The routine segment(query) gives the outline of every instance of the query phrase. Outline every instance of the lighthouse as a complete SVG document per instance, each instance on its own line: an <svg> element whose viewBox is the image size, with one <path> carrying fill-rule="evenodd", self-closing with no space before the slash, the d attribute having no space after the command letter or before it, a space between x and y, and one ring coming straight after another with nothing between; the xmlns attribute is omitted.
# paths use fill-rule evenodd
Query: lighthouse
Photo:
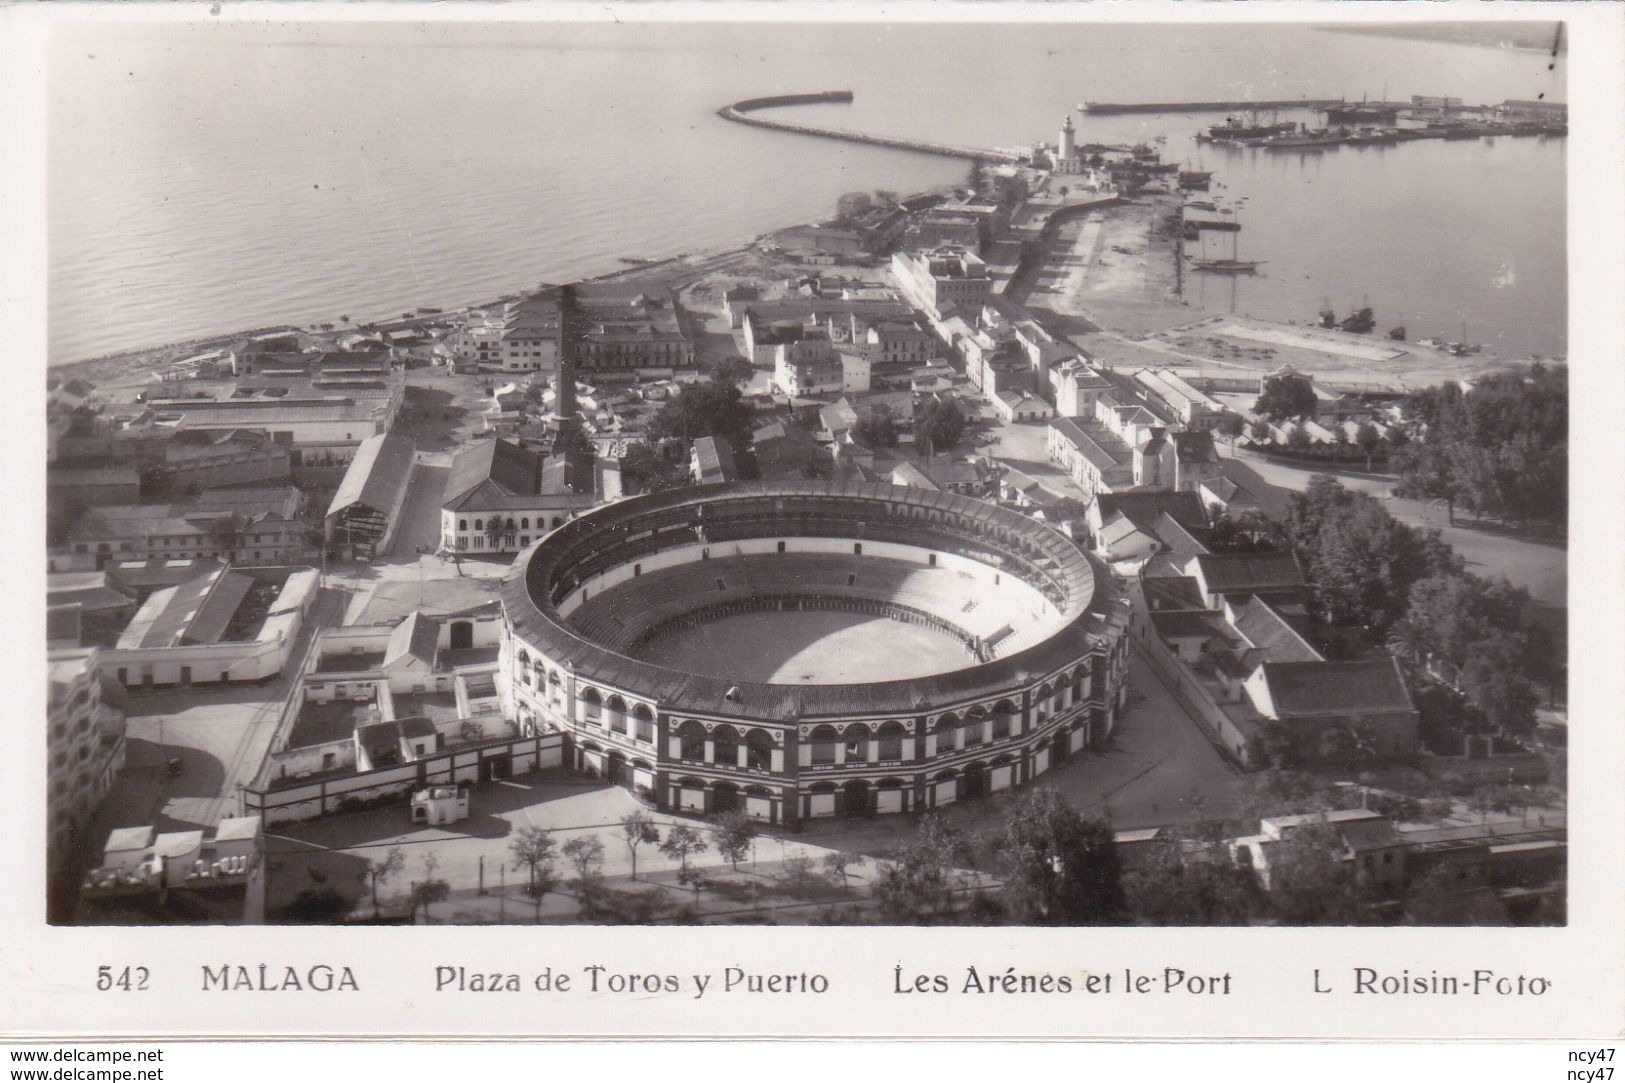
<svg viewBox="0 0 1625 1083"><path fill-rule="evenodd" d="M1060 129L1058 144L1058 157L1061 162L1069 161L1075 157L1076 148L1075 141L1075 127L1071 115L1067 114Z"/></svg>

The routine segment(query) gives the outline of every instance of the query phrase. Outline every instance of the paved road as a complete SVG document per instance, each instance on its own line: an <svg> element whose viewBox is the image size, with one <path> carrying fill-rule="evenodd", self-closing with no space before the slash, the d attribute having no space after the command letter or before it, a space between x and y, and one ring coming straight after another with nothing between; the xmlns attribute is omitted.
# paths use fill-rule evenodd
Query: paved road
<svg viewBox="0 0 1625 1083"><path fill-rule="evenodd" d="M1086 494L1073 478L1048 458L1048 422L1026 422L1011 424L997 420L990 432L996 439L981 449L1004 464L1027 473L1049 490L1059 495L1081 500L1085 499Z"/></svg>
<svg viewBox="0 0 1625 1083"><path fill-rule="evenodd" d="M441 530L440 513L450 467L430 465L420 462L414 468L405 501L399 513L400 521L390 549L383 559L390 563L413 563L422 550L432 551L438 548Z"/></svg>

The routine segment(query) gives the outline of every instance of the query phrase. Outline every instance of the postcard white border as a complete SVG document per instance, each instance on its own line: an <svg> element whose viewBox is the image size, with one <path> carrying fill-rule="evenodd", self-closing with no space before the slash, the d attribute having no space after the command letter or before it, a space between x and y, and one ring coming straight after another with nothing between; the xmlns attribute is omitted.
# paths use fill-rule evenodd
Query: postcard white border
<svg viewBox="0 0 1625 1083"><path fill-rule="evenodd" d="M1621 7L1609 4L1450 4L1263 3L1254 5L897 4L449 5L224 4L214 16L202 5L8 7L0 11L0 341L13 390L5 474L15 505L0 572L10 697L9 742L0 770L9 815L0 836L7 888L0 897L0 1036L562 1036L1301 1037L1370 1039L1607 1037L1625 1029L1625 874L1617 832L1625 819L1625 667L1621 666L1625 555L1618 440L1625 360L1621 313L1625 125ZM527 928L53 928L43 925L43 631L37 610L44 545L34 512L43 505L44 300L44 44L49 25L62 21L195 20L695 20L1042 21L1177 22L1561 20L1568 21L1570 353L1574 359L1571 572L1570 924L1563 929L1265 929ZM498 970L575 969L597 962L628 970L685 973L725 968L827 973L833 990L822 996L653 997L435 994L430 976L437 962ZM1236 992L1226 998L900 996L893 991L894 963L912 972L962 974L965 967L1060 973L1183 970L1233 974ZM1343 976L1354 966L1543 975L1554 983L1544 997L1378 998L1314 994L1307 971ZM226 994L200 991L200 964L352 965L362 993ZM159 994L114 996L92 991L96 965L123 961L155 963L166 978Z"/></svg>

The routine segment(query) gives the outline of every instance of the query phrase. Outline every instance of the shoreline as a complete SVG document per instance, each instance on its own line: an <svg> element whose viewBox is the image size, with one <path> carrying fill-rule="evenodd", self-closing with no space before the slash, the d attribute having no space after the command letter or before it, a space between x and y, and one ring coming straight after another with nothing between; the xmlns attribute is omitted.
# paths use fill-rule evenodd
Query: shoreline
<svg viewBox="0 0 1625 1083"><path fill-rule="evenodd" d="M114 351L89 358L46 364L46 376L65 379L82 378L95 384L146 369L155 369L192 355L228 346L235 341L262 334L294 332L307 333L310 325L283 322ZM753 249L759 237L750 241L678 254L618 268L575 280L584 283L600 283L675 270L684 260L707 261L739 255ZM393 316L343 322L335 318L332 333L361 328L366 324L407 322L428 324L498 305L528 291L523 289L487 299L451 306L436 314L416 315L404 322L399 312L418 310L402 308Z"/></svg>
<svg viewBox="0 0 1625 1083"><path fill-rule="evenodd" d="M1171 295L1152 300L1146 293L1147 281L1126 294L1109 288L1090 299L1034 296L1034 282L1022 282L1016 291L1019 302L1056 325L1051 329L1066 339L1081 332L1086 338L1106 338L1160 353L1162 362L1177 365L1193 362L1169 341L1222 321L1223 314L1187 305L1179 299L1180 266L1168 271L1176 284ZM96 357L47 365L47 377L87 379L91 383L127 386L167 365L204 351L223 348L252 335L285 332L311 334L310 325L285 322L116 351ZM792 223L745 240L618 267L578 279L582 284L647 280L677 291L720 269L717 264L748 256L765 238L798 226ZM1468 371L1536 363L1566 364L1566 357L1504 357L1487 348L1468 359L1441 354L1416 342L1393 343L1406 353L1417 369L1445 378L1463 378ZM434 313L403 317L400 313L363 320L331 320L335 327L321 334L340 334L372 325L422 326L449 322L467 314L505 303L529 291L521 289L498 296L449 307ZM1079 209L1109 215L1114 229L1135 229L1127 220L1156 200L1120 200ZM1250 324L1272 326L1293 337L1317 330L1310 325L1247 315L1230 319ZM1105 244L1090 252L1088 277L1101 273ZM1034 279L1042 274L1046 260L1042 256L1018 278ZM1151 223L1145 223L1148 235L1139 239L1143 252L1158 247L1149 235ZM1046 222L1043 232L1048 238L1061 223ZM1179 261L1181 246L1175 243L1172 255ZM1372 346L1390 345L1372 338ZM1081 317L1086 326L1074 326Z"/></svg>

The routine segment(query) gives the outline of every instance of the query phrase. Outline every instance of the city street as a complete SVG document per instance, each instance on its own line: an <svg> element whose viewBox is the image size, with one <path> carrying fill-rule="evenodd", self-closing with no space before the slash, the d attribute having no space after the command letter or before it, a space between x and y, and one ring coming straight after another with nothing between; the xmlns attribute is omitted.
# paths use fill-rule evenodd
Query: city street
<svg viewBox="0 0 1625 1083"><path fill-rule="evenodd" d="M981 450L1000 462L1028 474L1056 495L1082 500L1087 496L1073 478L1048 458L1048 422L1005 423L995 415L989 433L994 439Z"/></svg>
<svg viewBox="0 0 1625 1083"><path fill-rule="evenodd" d="M383 560L392 564L410 563L423 552L432 552L439 548L441 534L441 507L450 470L449 466L435 466L420 461L415 464L392 544Z"/></svg>

